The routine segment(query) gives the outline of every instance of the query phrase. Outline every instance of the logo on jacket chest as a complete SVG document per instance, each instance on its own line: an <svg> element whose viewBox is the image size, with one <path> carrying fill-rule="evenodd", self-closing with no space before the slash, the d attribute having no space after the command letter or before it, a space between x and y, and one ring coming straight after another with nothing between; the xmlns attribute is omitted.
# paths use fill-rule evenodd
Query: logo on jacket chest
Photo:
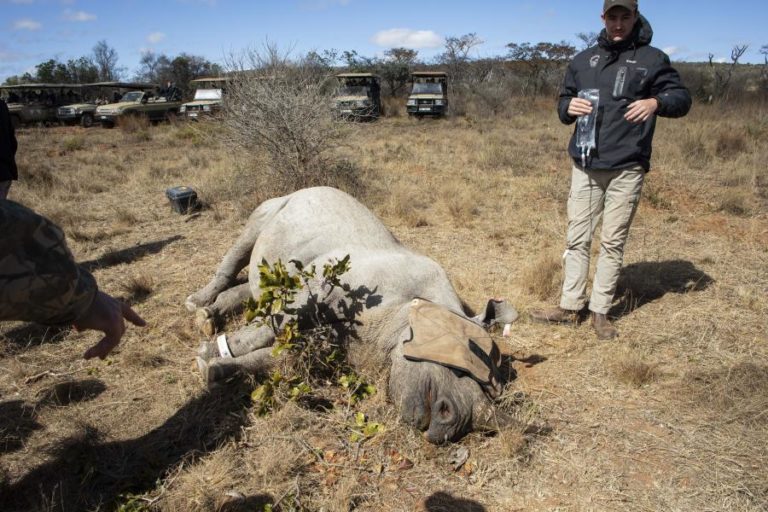
<svg viewBox="0 0 768 512"><path fill-rule="evenodd" d="M600 55L593 55L590 59L589 61L591 69L597 67L598 64L600 59Z"/></svg>

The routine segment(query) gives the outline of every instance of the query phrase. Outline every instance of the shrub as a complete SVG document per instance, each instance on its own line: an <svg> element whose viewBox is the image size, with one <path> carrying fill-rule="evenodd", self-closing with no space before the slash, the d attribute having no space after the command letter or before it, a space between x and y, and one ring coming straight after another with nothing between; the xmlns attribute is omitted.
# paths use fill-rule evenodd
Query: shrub
<svg viewBox="0 0 768 512"><path fill-rule="evenodd" d="M224 104L224 128L222 135L227 143L244 151L251 161L265 160L265 168L258 170L258 188L264 196L282 195L308 186L335 185L337 162L334 152L341 144L346 131L344 125L334 119L331 104L335 84L328 69L318 66L315 61L304 59L293 60L287 55L282 55L275 47L266 45L263 50L249 50L243 57L231 60L232 78Z"/></svg>

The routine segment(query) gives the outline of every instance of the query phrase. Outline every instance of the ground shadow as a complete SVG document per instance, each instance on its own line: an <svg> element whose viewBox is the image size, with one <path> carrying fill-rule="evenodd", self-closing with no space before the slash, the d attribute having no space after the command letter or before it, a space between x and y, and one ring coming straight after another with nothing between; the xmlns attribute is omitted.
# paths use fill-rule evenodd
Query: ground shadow
<svg viewBox="0 0 768 512"><path fill-rule="evenodd" d="M94 260L91 260L78 263L83 267L89 271L99 268L105 268L125 263L130 263L140 259L148 255L159 253L164 247L176 241L183 239L184 237L180 235L175 235L167 239L147 243L125 249L115 251L111 251Z"/></svg>
<svg viewBox="0 0 768 512"><path fill-rule="evenodd" d="M225 503L215 510L219 512L249 512L265 510L265 507L274 503L274 498L269 495L255 495L239 499L233 499Z"/></svg>
<svg viewBox="0 0 768 512"><path fill-rule="evenodd" d="M106 386L102 381L94 379L86 379L61 382L42 390L39 394L38 406L44 406L48 405L59 406L66 406L72 404L91 400L99 395L106 390Z"/></svg>
<svg viewBox="0 0 768 512"><path fill-rule="evenodd" d="M164 423L141 437L124 441L105 441L102 434L93 426L85 426L78 436L57 443L51 448L49 461L35 468L15 482L5 482L0 490L0 509L6 512L44 509L61 512L118 508L120 497L129 494L142 494L154 488L167 472L182 461L189 462L214 449L223 442L237 436L246 422L249 393L243 382L234 382L203 393L188 402Z"/></svg>
<svg viewBox="0 0 768 512"><path fill-rule="evenodd" d="M41 424L37 422L37 415L34 407L21 400L12 400L10 401L0 402L0 455L18 450L23 446L26 439L30 437L34 431L43 428Z"/></svg>
<svg viewBox="0 0 768 512"><path fill-rule="evenodd" d="M485 512L486 508L479 503L471 500L457 498L445 492L436 492L425 499L423 509L427 512Z"/></svg>
<svg viewBox="0 0 768 512"><path fill-rule="evenodd" d="M620 317L628 314L648 303L658 299L669 293L685 293L704 290L714 283L714 279L694 266L692 262L681 260L671 260L667 261L634 263L622 268L618 281L616 295L618 302L610 309L609 316Z"/></svg>
<svg viewBox="0 0 768 512"><path fill-rule="evenodd" d="M65 339L72 329L68 326L48 326L32 323L24 323L14 327L4 333L0 334L0 338L2 338L16 346L17 349L23 349L34 345L51 344L58 343Z"/></svg>

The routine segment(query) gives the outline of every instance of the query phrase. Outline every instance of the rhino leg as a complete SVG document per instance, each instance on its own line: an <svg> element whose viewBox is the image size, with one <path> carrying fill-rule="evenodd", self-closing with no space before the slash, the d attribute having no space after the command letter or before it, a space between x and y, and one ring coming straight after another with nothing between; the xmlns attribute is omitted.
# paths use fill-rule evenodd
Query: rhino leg
<svg viewBox="0 0 768 512"><path fill-rule="evenodd" d="M229 359L236 359L261 349L270 347L275 342L275 335L271 328L266 326L259 326L251 325L243 328L228 336L224 335L223 341L219 341L220 337L213 341L204 341L201 346L198 352L198 356L206 360L217 358L221 358L226 355L222 353L218 343L225 343L224 349L229 352Z"/></svg>
<svg viewBox="0 0 768 512"><path fill-rule="evenodd" d="M217 382L230 377L238 373L253 374L266 374L272 367L276 360L272 355L270 348L262 348L254 351L242 356L230 358L215 357L207 360L201 357L197 357L197 363L202 375L204 381L207 385L211 385Z"/></svg>
<svg viewBox="0 0 768 512"><path fill-rule="evenodd" d="M222 291L211 305L196 309L196 324L206 335L211 336L216 333L220 325L220 321L222 317L242 312L245 302L252 296L250 288L248 283L244 283Z"/></svg>
<svg viewBox="0 0 768 512"><path fill-rule="evenodd" d="M213 278L209 283L186 299L185 306L192 313L199 308L212 304L220 293L230 288L235 284L238 273L249 264L250 258L255 244L264 226L277 214L287 201L286 197L270 199L263 203L252 213L242 233L225 255L218 267Z"/></svg>

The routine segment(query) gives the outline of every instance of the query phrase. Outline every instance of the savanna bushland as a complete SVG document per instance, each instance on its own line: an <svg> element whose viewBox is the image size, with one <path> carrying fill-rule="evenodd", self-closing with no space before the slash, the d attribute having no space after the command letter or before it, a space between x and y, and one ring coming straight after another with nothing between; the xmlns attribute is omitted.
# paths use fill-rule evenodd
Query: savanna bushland
<svg viewBox="0 0 768 512"><path fill-rule="evenodd" d="M56 221L65 231L74 256L95 275L102 289L132 303L150 325L128 330L119 348L105 361L83 361L81 355L99 334L10 322L0 326L0 510L314 511L707 510L756 511L768 508L768 236L768 121L765 98L744 79L718 98L709 89L712 66L681 66L698 98L689 116L678 120L659 119L652 165L633 226L613 311L621 336L614 342L598 342L588 324L550 327L529 323L525 311L557 300L571 165L564 149L571 131L556 119L554 93L541 76L502 66L486 77L480 64L450 91L454 113L445 119L408 119L401 97L387 98L387 116L376 122L327 124L320 112L284 116L284 131L303 140L303 154L242 138L233 119L152 126L134 119L113 130L31 126L18 131L20 177L10 196ZM403 243L441 262L466 303L478 309L491 296L505 296L523 313L508 338L498 338L516 373L500 400L516 421L498 434L473 433L455 445L433 446L400 420L385 396L387 368L340 368L307 391L315 400L293 400L289 392L266 411L250 396L265 383L244 379L206 391L192 362L203 335L182 305L186 296L205 284L256 203L294 187L319 183L342 187L370 207ZM203 207L189 216L173 213L163 191L179 184L197 189ZM243 81L231 92L251 98L248 112L279 116L280 106L259 106L264 82ZM322 127L327 137L320 147L306 119ZM279 85L281 61L265 78ZM273 125L252 118L254 133ZM298 102L298 91L288 91L280 101ZM230 331L246 321L238 316L229 320Z"/></svg>

